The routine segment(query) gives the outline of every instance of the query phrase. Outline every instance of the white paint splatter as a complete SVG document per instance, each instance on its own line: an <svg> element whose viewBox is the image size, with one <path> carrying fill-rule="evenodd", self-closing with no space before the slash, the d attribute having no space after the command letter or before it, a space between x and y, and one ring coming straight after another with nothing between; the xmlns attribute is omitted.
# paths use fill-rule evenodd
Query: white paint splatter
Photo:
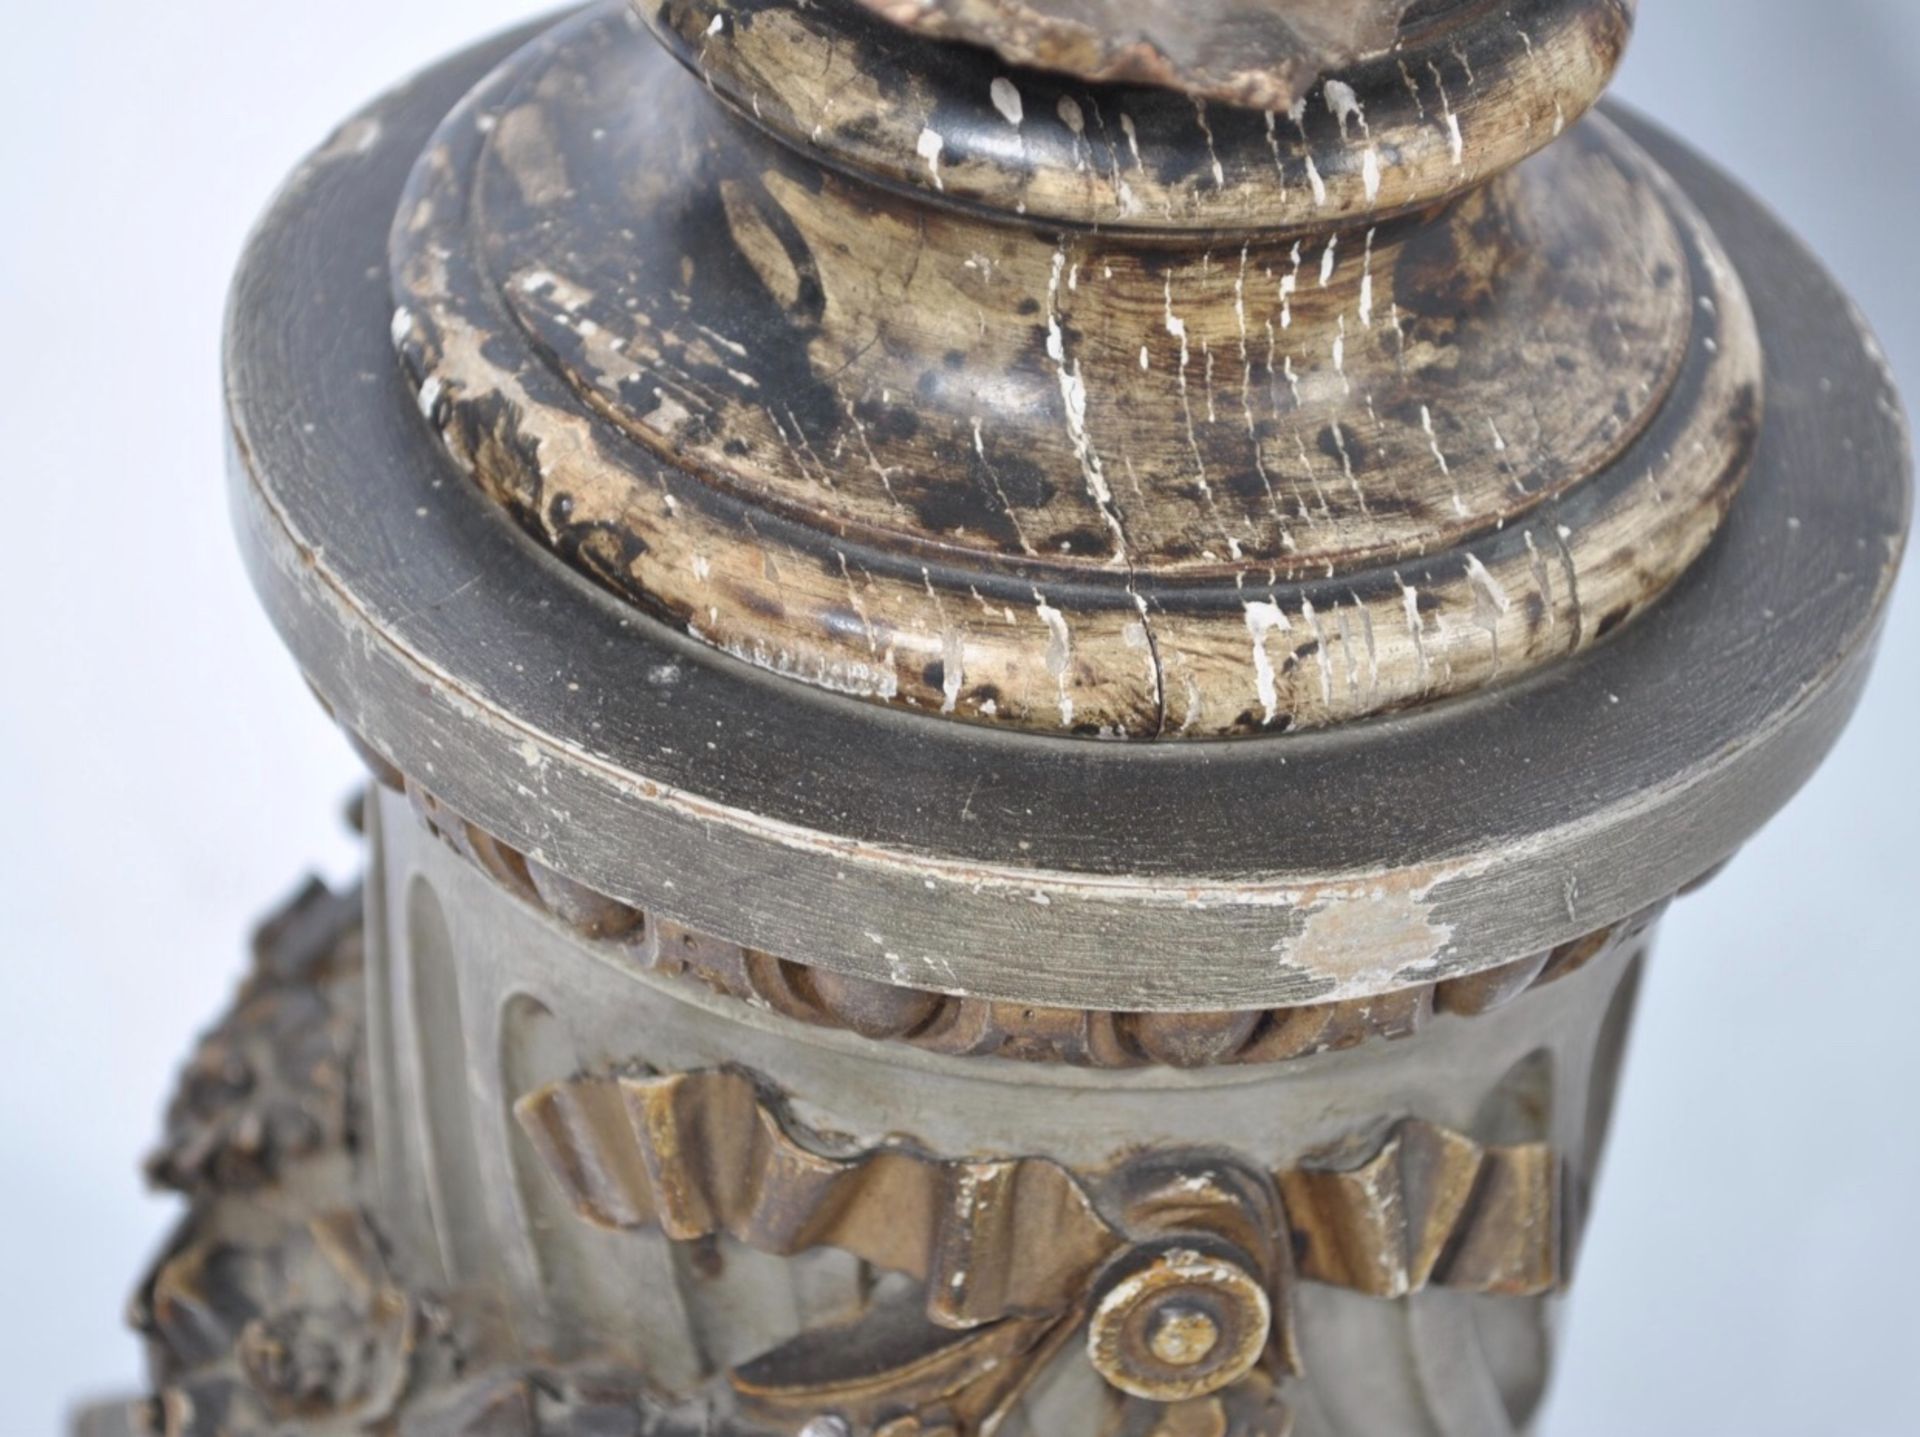
<svg viewBox="0 0 1920 1437"><path fill-rule="evenodd" d="M1308 99L1303 94L1289 111L1289 117L1300 137L1305 158L1305 167L1316 207L1324 206L1327 199L1327 187L1314 159L1309 138L1306 133L1304 122Z"/></svg>
<svg viewBox="0 0 1920 1437"><path fill-rule="evenodd" d="M1366 236L1362 279L1358 304L1358 312L1363 327L1372 328L1374 305L1374 280L1372 268L1374 244L1376 231L1370 228Z"/></svg>
<svg viewBox="0 0 1920 1437"><path fill-rule="evenodd" d="M931 178L937 190L944 191L944 185L940 170L940 160L944 147L944 138L931 128L922 128L916 144L916 153L925 161Z"/></svg>
<svg viewBox="0 0 1920 1437"><path fill-rule="evenodd" d="M1078 359L1069 367L1065 353L1064 332L1059 322L1058 297L1066 256L1063 248L1054 253L1047 302L1047 352L1056 369L1070 443L1082 469L1089 496L1096 502L1114 538L1116 564L1127 562L1127 542L1097 453L1093 448L1086 426L1087 392Z"/></svg>
<svg viewBox="0 0 1920 1437"><path fill-rule="evenodd" d="M1458 116L1453 109L1440 70L1436 64L1429 60L1427 67L1435 83L1442 109L1444 125L1447 134L1452 163L1457 168L1464 164L1464 140Z"/></svg>
<svg viewBox="0 0 1920 1437"><path fill-rule="evenodd" d="M1395 578L1401 587L1406 626L1415 650L1417 676L1423 690L1430 684L1430 667L1424 644L1424 628L1418 605L1418 590L1408 585L1396 574Z"/></svg>
<svg viewBox="0 0 1920 1437"><path fill-rule="evenodd" d="M1362 158L1363 183L1367 200L1371 202L1377 199L1382 182L1378 150L1372 142L1363 107L1351 85L1336 79L1329 79L1324 86L1325 101L1338 120L1343 140L1349 139L1350 126L1357 121L1363 138L1368 142Z"/></svg>
<svg viewBox="0 0 1920 1437"><path fill-rule="evenodd" d="M1327 634L1312 602L1303 598L1301 602L1302 613L1315 637L1316 645L1315 657L1320 679L1323 704L1331 711L1333 700L1331 659Z"/></svg>
<svg viewBox="0 0 1920 1437"><path fill-rule="evenodd" d="M1022 124L1024 116L1023 102L1019 91L1013 83L1004 77L994 77L989 88L990 98L995 108L1009 124L1017 128Z"/></svg>
<svg viewBox="0 0 1920 1437"><path fill-rule="evenodd" d="M1263 708L1263 724L1271 724L1278 715L1277 673L1267 646L1268 640L1273 631L1288 632L1292 627L1276 601L1266 600L1245 602L1245 622L1251 638L1257 692Z"/></svg>
<svg viewBox="0 0 1920 1437"><path fill-rule="evenodd" d="M1074 713L1074 702L1069 689L1071 657L1071 640L1068 628L1061 612L1047 603L1036 589L1035 594L1037 612L1051 634L1045 661L1049 672L1056 680L1061 727L1071 727Z"/></svg>
<svg viewBox="0 0 1920 1437"><path fill-rule="evenodd" d="M942 670L943 674L943 700L940 711L944 714L954 713L963 684L965 651L963 640L957 630L948 629L943 636Z"/></svg>
<svg viewBox="0 0 1920 1437"><path fill-rule="evenodd" d="M1467 554L1466 565L1470 579L1492 604L1497 611L1504 614L1511 609L1511 599L1504 588L1485 567L1477 555Z"/></svg>
<svg viewBox="0 0 1920 1437"><path fill-rule="evenodd" d="M1203 134L1211 163L1211 170L1216 188L1224 188L1225 179L1223 166L1216 149L1214 135L1209 122L1205 101L1196 96L1193 101L1197 123Z"/></svg>

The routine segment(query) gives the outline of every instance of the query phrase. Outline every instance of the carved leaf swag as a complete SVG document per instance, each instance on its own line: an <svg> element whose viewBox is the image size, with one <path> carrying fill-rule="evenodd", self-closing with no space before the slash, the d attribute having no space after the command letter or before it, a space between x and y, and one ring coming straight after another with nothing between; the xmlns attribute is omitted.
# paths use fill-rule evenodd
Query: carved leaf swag
<svg viewBox="0 0 1920 1437"><path fill-rule="evenodd" d="M1080 1174L1046 1158L941 1158L900 1139L853 1152L796 1124L750 1074L727 1069L681 1074L584 1075L534 1091L516 1104L516 1117L580 1216L603 1229L657 1228L680 1243L725 1236L773 1256L832 1246L918 1285L843 1326L808 1332L728 1375L744 1412L788 1430L826 1414L872 1434L992 1433L1053 1356L1084 1327L1094 1366L1130 1399L1119 1431L1201 1431L1279 1437L1289 1428L1279 1384L1300 1372L1291 1307L1292 1284L1300 1277L1390 1299L1433 1286L1520 1296L1552 1292L1563 1280L1561 1164L1547 1145L1488 1146L1424 1121L1408 1120L1295 1169L1270 1174L1220 1151L1152 1152L1102 1174Z"/></svg>

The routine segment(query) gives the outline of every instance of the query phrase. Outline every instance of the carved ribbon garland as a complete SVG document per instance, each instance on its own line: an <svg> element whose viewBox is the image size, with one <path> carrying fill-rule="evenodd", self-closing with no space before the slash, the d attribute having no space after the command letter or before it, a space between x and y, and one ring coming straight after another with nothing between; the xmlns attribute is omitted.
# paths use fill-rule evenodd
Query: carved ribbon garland
<svg viewBox="0 0 1920 1437"><path fill-rule="evenodd" d="M1288 1425L1274 1388L1298 1370L1290 1291L1296 1274L1387 1299L1433 1285L1522 1296L1549 1292L1560 1282L1560 1165L1543 1143L1491 1148L1423 1121L1404 1120L1373 1145L1274 1174L1217 1151L1157 1152L1093 1177L1044 1158L938 1158L900 1139L850 1153L795 1125L746 1073L722 1070L675 1075L580 1076L522 1097L515 1114L579 1214L605 1229L658 1227L676 1242L726 1236L773 1256L829 1246L920 1282L917 1305L885 1300L847 1326L810 1331L729 1374L743 1409L790 1428L824 1412L886 1436L993 1431L1034 1377L1084 1323L1094 1367L1143 1411L1208 1419L1195 1429L1278 1437Z"/></svg>

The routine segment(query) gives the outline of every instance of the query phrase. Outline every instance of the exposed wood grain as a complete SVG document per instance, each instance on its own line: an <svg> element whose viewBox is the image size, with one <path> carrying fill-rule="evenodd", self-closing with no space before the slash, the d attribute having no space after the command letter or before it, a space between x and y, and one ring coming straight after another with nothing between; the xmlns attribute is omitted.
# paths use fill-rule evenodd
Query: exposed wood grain
<svg viewBox="0 0 1920 1437"><path fill-rule="evenodd" d="M1214 104L1176 89L1115 86L1008 66L984 50L965 45L933 47L860 15L851 3L805 7L748 0L634 0L634 9L687 67L735 110L813 159L924 199L1076 229L1171 231L1206 229L1221 235L1320 233L1428 207L1494 176L1555 141L1600 96L1628 41L1632 7L1621 0L1509 0L1452 6L1409 30L1392 50L1331 67L1281 105ZM1162 6L1166 12L1204 12L1211 6Z"/></svg>
<svg viewBox="0 0 1920 1437"><path fill-rule="evenodd" d="M1167 228L1151 244L1112 233L1061 234L898 196L840 177L732 115L617 16L602 15L532 51L449 117L402 198L395 330L430 415L475 481L573 564L709 643L791 679L936 715L1084 736L1181 738L1283 733L1435 700L1521 674L1601 640L1660 594L1707 543L1747 466L1760 409L1759 357L1746 300L1723 255L1688 207L1617 132L1599 122L1438 212L1300 239ZM756 37L797 76L812 74L786 28L812 25L815 12L752 8L701 41L698 64ZM873 68L873 106L893 104L893 73L855 48L844 63ZM1502 103L1492 91L1460 99L1482 118ZM865 116L861 94L838 86L840 114Z"/></svg>
<svg viewBox="0 0 1920 1437"><path fill-rule="evenodd" d="M961 41L990 48L1010 63L1070 74L1085 81L1149 84L1242 105L1284 111L1324 69L1386 50L1399 34L1401 17L1415 7L1412 0L1230 0L1214 6L1170 6L1147 0L860 0L881 17L935 39Z"/></svg>
<svg viewBox="0 0 1920 1437"><path fill-rule="evenodd" d="M1768 404L1753 473L1716 544L1643 619L1540 680L1406 716L1268 743L1138 746L1022 742L975 725L930 722L762 676L611 600L536 548L452 470L392 367L383 227L430 131L477 78L472 61L434 72L356 118L297 175L255 236L238 277L228 348L236 507L249 568L273 619L342 721L489 831L578 883L707 932L835 972L985 997L1108 1008L1223 1009L1330 1000L1469 972L1553 947L1645 907L1728 855L1794 792L1828 749L1858 695L1909 517L1905 435L1886 369L1845 298L1790 235L1699 160L1640 124L1630 128L1707 216L1746 283L1762 329L1794 336L1768 353ZM1432 966L1414 974L1342 939L1341 914L1387 894L1428 934Z"/></svg>
<svg viewBox="0 0 1920 1437"><path fill-rule="evenodd" d="M1825 753L1859 690L1909 519L1904 428L1882 358L1842 296L1750 200L1646 126L1581 114L1618 58L1631 0L1237 0L1147 10L1129 0L864 0L711 0L608 4L452 59L360 114L295 174L247 251L228 336L235 502L251 572L313 686L379 778L365 906L312 887L261 932L255 972L192 1066L153 1169L191 1208L133 1309L152 1346L154 1432L398 1430L421 1437L585 1432L871 1437L1284 1437L1293 1425L1503 1432L1531 1421L1605 1126L1651 918L1770 816ZM1052 78L920 34L931 28L1057 68ZM1061 735L1261 742L1092 744Z"/></svg>

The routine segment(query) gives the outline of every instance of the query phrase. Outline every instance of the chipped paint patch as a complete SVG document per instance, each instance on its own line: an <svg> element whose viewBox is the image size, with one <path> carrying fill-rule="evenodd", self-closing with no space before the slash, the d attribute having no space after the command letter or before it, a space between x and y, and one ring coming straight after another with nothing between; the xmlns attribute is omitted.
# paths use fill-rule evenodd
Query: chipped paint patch
<svg viewBox="0 0 1920 1437"><path fill-rule="evenodd" d="M1454 932L1453 925L1435 919L1431 902L1423 894L1383 887L1365 894L1363 901L1325 902L1304 912L1300 930L1284 950L1286 962L1312 973L1345 981L1377 981L1378 973L1433 966L1447 950Z"/></svg>

